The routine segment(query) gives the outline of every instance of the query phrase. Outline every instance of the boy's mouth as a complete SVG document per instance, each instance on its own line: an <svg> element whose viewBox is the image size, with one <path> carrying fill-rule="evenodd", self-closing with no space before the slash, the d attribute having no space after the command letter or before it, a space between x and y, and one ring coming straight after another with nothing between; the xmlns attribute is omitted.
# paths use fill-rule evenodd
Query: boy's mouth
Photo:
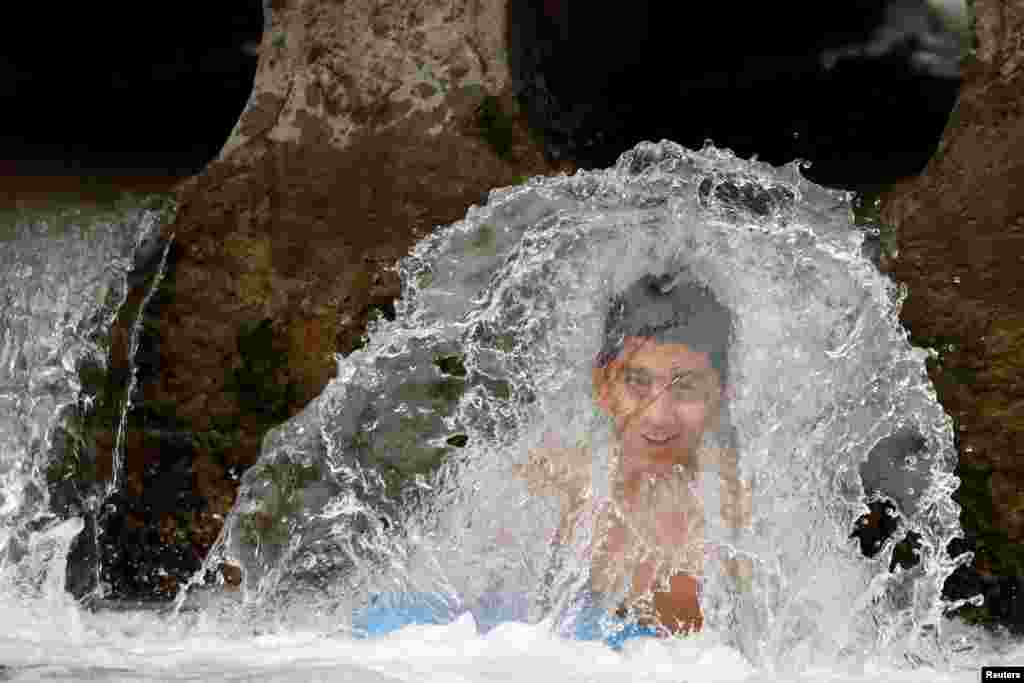
<svg viewBox="0 0 1024 683"><path fill-rule="evenodd" d="M655 435L642 434L643 439L647 442L653 445L663 446L669 443L679 435L674 434L664 435L653 434Z"/></svg>

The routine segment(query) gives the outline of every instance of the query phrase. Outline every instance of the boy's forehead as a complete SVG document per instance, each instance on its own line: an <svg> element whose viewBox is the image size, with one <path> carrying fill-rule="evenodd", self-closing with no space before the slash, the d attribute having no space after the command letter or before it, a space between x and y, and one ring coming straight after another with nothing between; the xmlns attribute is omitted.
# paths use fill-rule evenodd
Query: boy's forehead
<svg viewBox="0 0 1024 683"><path fill-rule="evenodd" d="M706 352L693 350L687 344L671 342L659 342L651 338L643 337L626 337L619 358L627 365L634 367L644 367L656 370L691 370L698 371L711 369L710 355Z"/></svg>

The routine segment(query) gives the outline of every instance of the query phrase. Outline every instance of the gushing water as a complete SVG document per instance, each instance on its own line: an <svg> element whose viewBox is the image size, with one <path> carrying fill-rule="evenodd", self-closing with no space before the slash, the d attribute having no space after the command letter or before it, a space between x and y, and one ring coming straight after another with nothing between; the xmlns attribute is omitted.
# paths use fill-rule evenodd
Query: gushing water
<svg viewBox="0 0 1024 683"><path fill-rule="evenodd" d="M587 444L595 489L608 485L614 431L592 402L591 374L609 298L642 275L685 272L713 289L738 320L729 357L734 394L726 413L738 444L740 476L753 487L753 522L743 533L732 532L715 513L718 471L706 471L708 541L729 557L748 557L754 564L753 590L739 596L711 562L704 601L709 626L761 665L799 668L840 655L850 660L893 647L933 663L942 655L927 644L940 636L943 580L965 557L950 559L944 548L959 531L951 422L939 405L925 371L926 352L911 347L897 317L903 293L863 255L864 234L851 225L850 195L812 185L801 177L798 163L779 170L709 146L697 154L665 142L638 145L609 170L532 181L492 192L487 204L417 245L400 266L404 286L395 321L377 321L364 348L338 360L338 376L303 412L267 436L259 463L246 474L234 513L210 559L242 566L246 604L279 614L308 614L311 603L335 622L376 593L428 592L453 615L497 591L528 596L528 621L547 619L585 582L587 571L570 548L552 549L549 540L561 514L557 497L532 496L516 471L550 433L566 444ZM922 487L880 492L900 504L901 525L921 536L915 569L890 573L892 542L874 560L862 557L849 537L855 521L867 510L860 471L879 442L910 433L918 446L902 470ZM397 473L414 482L399 492L388 480ZM706 448L725 436L705 434Z"/></svg>
<svg viewBox="0 0 1024 683"><path fill-rule="evenodd" d="M123 202L109 207L61 206L5 214L0 229L0 271L4 276L0 306L0 474L0 595L41 593L52 597L63 594L67 548L83 526L83 517L96 514L109 491L98 487L62 493L64 514L58 514L51 505L50 491L70 486L75 474L95 465L95 448L84 429L84 417L98 396L82 390L82 369L89 367L105 372L109 356L109 331L128 294L128 278L136 258L148 250L171 207L153 200L146 202ZM116 464L111 486L117 482Z"/></svg>
<svg viewBox="0 0 1024 683"><path fill-rule="evenodd" d="M421 242L399 266L404 288L395 319L373 322L364 347L337 361L338 375L300 414L267 434L259 462L245 474L235 507L204 568L179 595L173 616L83 612L64 604L74 655L25 656L19 644L45 642L38 601L60 593L60 566L86 509L62 518L50 510L44 471L66 455L64 432L73 435L71 408L89 400L75 378L82 363L104 364L105 335L125 296L125 280L140 244L152 238L157 213L124 207L117 222L71 221L62 233L47 220L20 220L3 235L0 370L0 543L4 595L20 604L14 640L0 640L4 658L59 676L122 676L188 677L193 670L291 680L343 669L359 680L493 679L537 676L529 659L572 663L565 680L613 680L644 671L645 680L743 679L763 672L797 681L808 670L858 680L924 666L905 680L951 679L952 644L976 639L943 620L942 582L967 557L949 558L946 544L959 534L951 425L926 378L925 351L911 347L897 317L904 294L865 257L865 234L851 225L850 196L808 183L795 163L781 169L742 160L709 145L698 153L666 142L638 144L611 169L530 181L491 192L488 203ZM706 284L733 313L728 396L718 428L703 434L702 453L736 448L739 478L753 494L751 523L738 531L724 521L719 498L726 472L710 459L698 482L706 499L705 630L662 652L660 642L633 643L623 658L596 643L559 644L578 596L591 577L584 548L595 530L552 544L565 510L559 492L533 490L523 474L552 441L583 454L587 496L609 497L618 463L616 426L594 403L593 373L610 299L646 273ZM891 570L893 541L871 560L860 555L849 534L871 495L896 504L902 530L917 533L919 561L911 570ZM374 601L405 594L424 595L450 625L411 627L382 641L351 639L358 614ZM479 637L481 606L496 599L509 602L508 622ZM242 567L241 593L205 583L222 562ZM738 557L753 566L745 591L720 567ZM624 596L615 592L602 598L612 607Z"/></svg>

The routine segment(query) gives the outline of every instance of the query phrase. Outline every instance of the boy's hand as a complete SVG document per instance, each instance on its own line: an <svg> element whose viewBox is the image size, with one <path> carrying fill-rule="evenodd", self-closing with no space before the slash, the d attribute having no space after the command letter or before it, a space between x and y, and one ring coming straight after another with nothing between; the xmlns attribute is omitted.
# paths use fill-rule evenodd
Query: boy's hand
<svg viewBox="0 0 1024 683"><path fill-rule="evenodd" d="M733 584L739 592L746 593L752 591L752 584L753 564L749 557L735 557L723 560L723 566L725 573L733 579Z"/></svg>
<svg viewBox="0 0 1024 683"><path fill-rule="evenodd" d="M583 448L567 448L545 443L540 447L530 451L527 463L513 465L512 470L514 475L526 481L531 495L568 495L572 497L581 495L589 486L591 477L591 465L589 453Z"/></svg>

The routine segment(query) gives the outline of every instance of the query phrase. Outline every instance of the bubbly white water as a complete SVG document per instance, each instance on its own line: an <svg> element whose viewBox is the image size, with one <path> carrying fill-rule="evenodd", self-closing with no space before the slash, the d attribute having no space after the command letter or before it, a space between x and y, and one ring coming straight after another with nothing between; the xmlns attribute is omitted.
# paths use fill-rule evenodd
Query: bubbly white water
<svg viewBox="0 0 1024 683"><path fill-rule="evenodd" d="M980 665L1022 663L1020 646L943 619L939 588L956 563L943 549L958 532L951 430L924 372L924 351L911 348L897 319L901 293L862 256L863 235L850 225L850 197L807 183L796 164L778 170L710 147L695 153L665 142L637 145L613 169L532 181L492 192L489 203L421 243L401 266L404 290L396 321L374 325L365 348L339 360L339 375L305 411L267 436L260 463L250 470L210 564L232 561L245 570L241 592L202 585L203 572L173 610L83 610L62 591L66 552L82 520L48 517L43 472L49 463L51 436L65 406L84 400L74 372L80 361L103 358L102 336L121 300L126 275L151 236L156 213L125 206L119 220L21 221L0 242L5 345L0 351L0 457L2 489L0 680L325 680L377 681L614 680L667 681L757 680L976 680ZM754 591L738 597L712 566L705 597L706 629L696 637L628 641L622 652L557 636L557 606L585 579L586 568L570 561L551 584L542 585L557 504L530 496L511 471L552 426L571 443L585 438L594 451L594 474L607 473L609 428L592 407L589 369L598 346L606 299L643 272L670 272L682 266L711 287L738 316L729 365L736 391L727 413L738 442L742 476L755 486L753 529L732 537L712 512L707 535L731 552L754 560ZM482 635L467 612L447 626L410 626L384 637L360 641L350 636L351 612L376 591L415 590L436 594L458 613L495 587L531 597L530 623L504 623ZM885 473L904 528L921 535L920 564L912 570L889 573L892 542L871 561L861 557L848 533L866 506L859 473L880 441L909 432L925 444ZM431 458L444 449L445 465L396 498L385 494L380 473L399 459Z"/></svg>
<svg viewBox="0 0 1024 683"><path fill-rule="evenodd" d="M344 681L355 683L423 682L428 683L526 681L703 683L715 681L780 681L852 683L861 681L912 682L977 682L981 666L996 664L1024 665L1024 652L1016 644L988 642L985 654L958 654L954 665L938 669L870 658L837 666L815 666L796 672L758 669L710 633L679 640L642 639L628 642L620 653L598 643L564 640L552 635L546 624L505 623L481 637L468 615L447 626L411 626L375 640L356 640L320 629L292 629L281 632L238 632L237 624L199 619L175 620L144 611L85 613L70 605L50 605L4 609L5 628L0 637L0 680L127 681Z"/></svg>

